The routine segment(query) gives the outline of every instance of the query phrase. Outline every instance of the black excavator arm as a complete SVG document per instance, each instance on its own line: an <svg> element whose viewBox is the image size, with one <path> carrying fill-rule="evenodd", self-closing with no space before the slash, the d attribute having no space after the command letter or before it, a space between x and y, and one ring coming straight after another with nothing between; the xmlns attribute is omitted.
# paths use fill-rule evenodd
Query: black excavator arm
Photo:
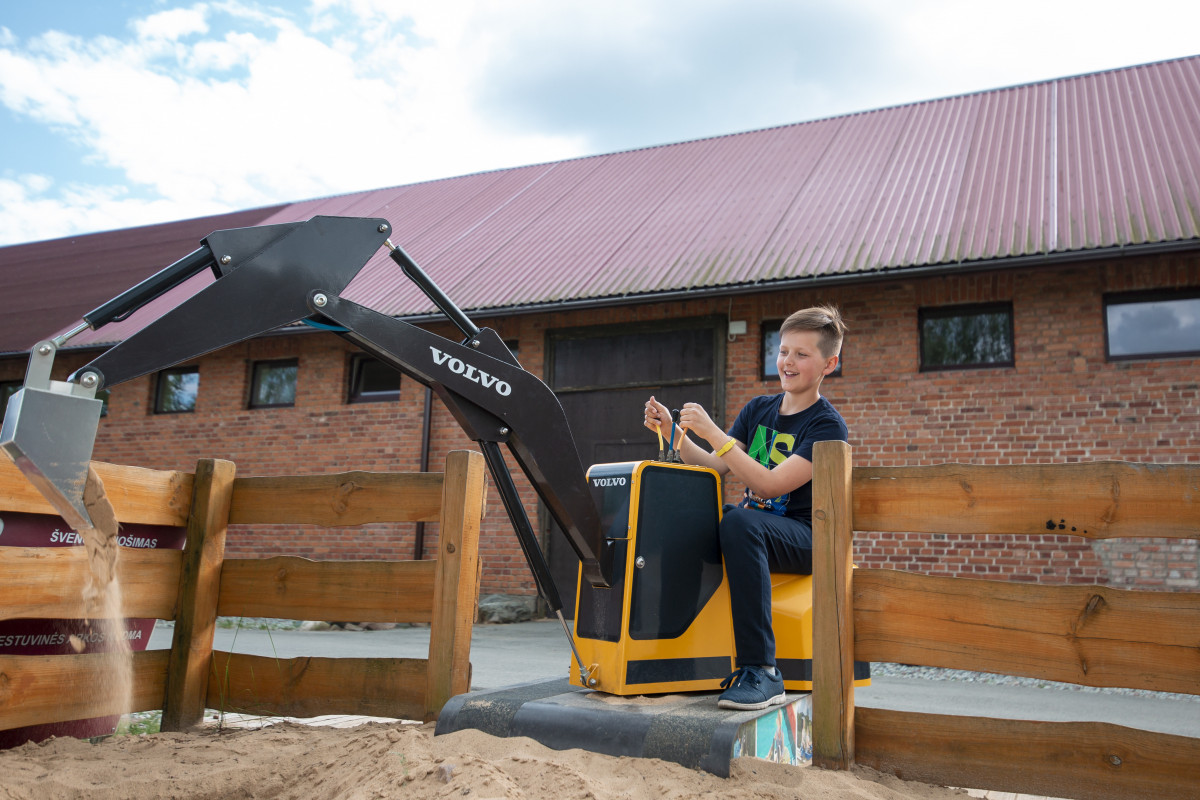
<svg viewBox="0 0 1200 800"><path fill-rule="evenodd" d="M390 223L383 219L318 216L306 222L217 231L207 236L197 250L87 315L75 330L35 346L25 388L15 396L5 419L0 445L65 515L84 515L81 494L95 433L95 391L181 363L237 342L301 321L328 327L363 350L431 388L480 447L543 598L558 613L562 603L499 446L506 445L582 561L583 578L595 586L609 586L612 567L611 556L564 411L551 389L521 366L493 329L479 329L389 237ZM400 268L463 333L463 341L452 341L339 296L376 251L385 245ZM75 372L66 384L48 380L48 359L71 335L120 319L207 268L216 280ZM44 440L55 428L64 440Z"/></svg>

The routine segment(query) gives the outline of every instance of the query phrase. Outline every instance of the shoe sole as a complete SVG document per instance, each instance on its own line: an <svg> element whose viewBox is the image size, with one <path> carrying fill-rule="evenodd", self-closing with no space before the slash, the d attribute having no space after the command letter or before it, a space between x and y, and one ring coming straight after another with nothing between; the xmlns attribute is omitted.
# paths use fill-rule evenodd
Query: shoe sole
<svg viewBox="0 0 1200 800"><path fill-rule="evenodd" d="M778 695L758 703L739 703L735 701L725 700L718 700L718 708L734 710L759 710L767 708L773 705L781 705L787 702L786 692L782 692Z"/></svg>

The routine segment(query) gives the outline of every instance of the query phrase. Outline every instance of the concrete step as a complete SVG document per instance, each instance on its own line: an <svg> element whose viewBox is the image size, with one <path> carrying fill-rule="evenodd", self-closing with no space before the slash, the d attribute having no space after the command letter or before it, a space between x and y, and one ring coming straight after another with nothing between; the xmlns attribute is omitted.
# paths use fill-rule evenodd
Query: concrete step
<svg viewBox="0 0 1200 800"><path fill-rule="evenodd" d="M812 757L811 696L807 693L788 694L789 703L763 710L740 712L717 709L718 693L696 693L640 697L619 697L570 685L566 678L473 692L452 698L442 711L436 727L436 735L473 728L498 737L529 737L554 750L577 748L608 755L659 758L728 778L732 758L748 756L794 765L809 765Z"/></svg>

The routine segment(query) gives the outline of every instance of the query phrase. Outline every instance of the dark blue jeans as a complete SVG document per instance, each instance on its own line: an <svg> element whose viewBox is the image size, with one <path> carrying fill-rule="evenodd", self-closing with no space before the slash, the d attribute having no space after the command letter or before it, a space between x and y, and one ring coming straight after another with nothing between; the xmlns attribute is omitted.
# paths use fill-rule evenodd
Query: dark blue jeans
<svg viewBox="0 0 1200 800"><path fill-rule="evenodd" d="M720 525L721 550L730 587L737 666L775 666L775 641L772 626L770 573L812 574L812 534L810 525L801 520L752 509L727 506Z"/></svg>

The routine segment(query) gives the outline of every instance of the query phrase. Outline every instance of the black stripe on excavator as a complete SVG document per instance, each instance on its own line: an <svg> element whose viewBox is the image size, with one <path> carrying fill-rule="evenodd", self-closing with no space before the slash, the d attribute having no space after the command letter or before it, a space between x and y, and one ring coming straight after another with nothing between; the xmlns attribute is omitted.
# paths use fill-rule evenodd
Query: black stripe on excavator
<svg viewBox="0 0 1200 800"><path fill-rule="evenodd" d="M686 658L643 660L636 660L627 662L626 683L630 685L725 678L732 670L730 657L705 657L703 658Z"/></svg>
<svg viewBox="0 0 1200 800"><path fill-rule="evenodd" d="M812 681L812 659L777 659L776 666L785 680L798 681ZM854 661L854 681L870 679L870 662Z"/></svg>

